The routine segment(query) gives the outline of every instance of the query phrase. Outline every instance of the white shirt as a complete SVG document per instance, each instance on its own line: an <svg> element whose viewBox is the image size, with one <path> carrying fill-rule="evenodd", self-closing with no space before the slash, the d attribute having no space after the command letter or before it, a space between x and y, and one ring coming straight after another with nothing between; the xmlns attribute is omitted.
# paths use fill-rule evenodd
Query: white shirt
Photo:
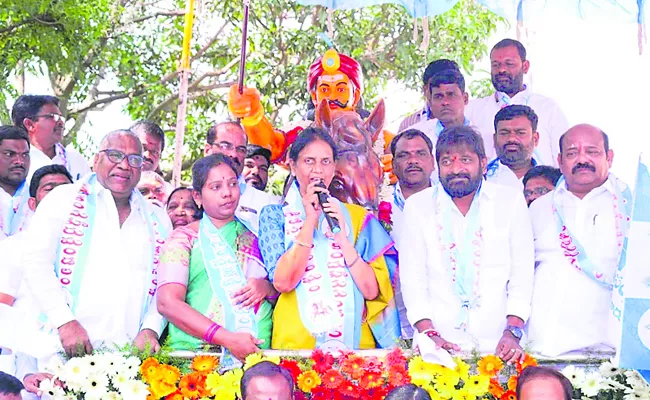
<svg viewBox="0 0 650 400"><path fill-rule="evenodd" d="M528 325L528 334L534 351L549 356L554 356L573 351L588 348L603 350L613 347L608 338L607 326L611 300L611 292L571 265L565 256L559 242L557 220L553 212L553 195L556 194L558 205L562 209L564 221L569 231L581 244L589 256L589 260L611 280L617 269L619 256L616 235L613 201L614 187L609 179L601 186L591 191L581 200L568 191L565 186L539 198L531 205L530 212L534 233L536 270L531 315Z"/></svg>
<svg viewBox="0 0 650 400"><path fill-rule="evenodd" d="M400 280L409 321L413 324L424 319L430 319L443 338L459 345L464 350L473 350L478 342L478 350L484 353L494 352L506 326L506 317L511 314L526 321L529 315L534 271L534 252L531 226L526 203L522 193L513 189L483 181L478 197L483 241L481 253L481 265L478 270L480 306L470 309L467 332L457 329L461 302L451 282L451 277L443 260L437 228L441 223L434 196L434 188L429 188L409 197L405 204L404 222L410 232L409 239L400 243L399 259L400 267ZM442 202L447 201L452 204L452 222L454 226L454 236L461 241L466 222L464 218L440 185L439 194Z"/></svg>
<svg viewBox="0 0 650 400"><path fill-rule="evenodd" d="M51 160L46 154L34 146L30 146L30 169L27 177L27 181L30 182L32 176L36 170L44 166L55 164L64 165L70 173L75 182L85 175L91 172L90 168L87 161L79 152L74 149L72 145L68 145L65 149L65 152L61 151L64 147L60 146L55 146L56 156Z"/></svg>
<svg viewBox="0 0 650 400"><path fill-rule="evenodd" d="M141 329L149 328L160 334L163 327L163 320L154 305L149 307L146 315L141 315L143 305L149 290L152 237L140 208L145 206L144 213L153 211L167 232L171 232L171 223L165 211L131 196L131 212L121 227L115 203L110 191L102 187L97 194L96 213L90 238L91 242L74 314L66 302L66 292L59 282L54 271L58 245L74 199L78 194L80 183L58 186L39 205L29 228L30 251L24 254L25 272L28 284L38 304L54 326L58 327L72 320L77 320L87 331L93 347L112 344L123 345L132 341Z"/></svg>
<svg viewBox="0 0 650 400"><path fill-rule="evenodd" d="M7 236L2 229L8 221L6 221L8 214L10 210L13 206L13 196L8 193L2 188L0 186L0 242L7 238ZM29 223L33 215L33 211L25 203L24 212L24 220L19 227L20 231L25 230ZM29 188L26 188L25 196L29 197ZM28 181L25 183L28 184Z"/></svg>
<svg viewBox="0 0 650 400"><path fill-rule="evenodd" d="M540 165L547 165L558 167L557 158L559 151L559 139L569 128L567 119L555 101L550 98L532 92L527 88L511 98L513 104L526 105L532 108L538 116L539 143L535 150L536 158ZM496 158L493 136L495 132L494 125L494 118L498 111L505 105L497 101L495 95L482 98L471 100L465 109L465 114L479 130L484 140L485 148L489 160Z"/></svg>
<svg viewBox="0 0 650 400"><path fill-rule="evenodd" d="M497 163L497 167L492 172L488 167L488 172L486 176L487 181L504 186L508 186L519 191L523 193L524 187L523 182L523 178L518 178L515 174L509 167L505 165L499 160Z"/></svg>
<svg viewBox="0 0 650 400"><path fill-rule="evenodd" d="M251 186L246 185L241 195L235 215L249 230L257 236L259 229L259 215L263 207L267 205L280 203L281 198L255 188Z"/></svg>

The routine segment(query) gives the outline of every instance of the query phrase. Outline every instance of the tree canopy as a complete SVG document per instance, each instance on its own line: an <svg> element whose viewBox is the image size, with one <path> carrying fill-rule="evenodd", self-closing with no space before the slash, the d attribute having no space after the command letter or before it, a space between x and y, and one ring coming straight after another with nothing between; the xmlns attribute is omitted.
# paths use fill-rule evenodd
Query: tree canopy
<svg viewBox="0 0 650 400"><path fill-rule="evenodd" d="M182 42L184 2L177 0L21 0L0 0L0 105L0 117L4 123L8 123L9 99L23 92L25 74L47 75L53 93L61 98L61 110L75 122L66 139L77 143L77 133L86 121L88 112L102 109L115 101L128 99L126 110L133 119L150 119L160 124L173 142L178 92L178 68ZM420 89L422 71L429 61L443 57L455 60L467 71L472 71L474 62L486 54L486 39L496 28L499 18L471 0L463 0L449 12L428 20L431 37L427 50L420 49L422 39L413 37L413 20L401 6L385 5L333 13L334 43L338 51L351 55L361 63L364 73L366 107L372 107L381 88L390 80L396 80L413 89ZM262 91L264 105L271 120L278 125L288 122L305 111L308 100L306 76L309 65L329 47L318 35L327 31L327 11L321 7L304 7L291 0L253 0L251 4L246 84ZM216 115L225 115L227 87L236 82L241 40L242 2L238 0L206 1L198 0L195 20L185 146L186 165L201 155L206 130ZM168 158L174 153L169 145Z"/></svg>

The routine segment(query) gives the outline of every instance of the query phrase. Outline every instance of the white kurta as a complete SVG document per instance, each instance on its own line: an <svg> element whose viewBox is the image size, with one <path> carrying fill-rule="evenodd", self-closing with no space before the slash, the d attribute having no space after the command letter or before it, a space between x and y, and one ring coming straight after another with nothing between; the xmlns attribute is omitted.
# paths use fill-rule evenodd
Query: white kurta
<svg viewBox="0 0 650 400"><path fill-rule="evenodd" d="M8 193L4 191L4 189L0 188L0 228L4 226L7 221L5 221L9 211L12 207L13 196ZM25 206L24 210L26 211L20 230L23 231L28 226L32 216L33 216L33 211L29 207ZM0 241L7 238L6 234L0 229ZM27 187L25 195L29 196L28 189Z"/></svg>
<svg viewBox="0 0 650 400"><path fill-rule="evenodd" d="M87 161L78 151L74 149L72 145L68 145L65 149L65 155L60 151L60 147L56 146L56 154L52 160L44 153L32 145L30 149L30 170L27 179L29 183L32 176L36 170L44 166L55 164L64 165L70 173L75 182L85 175L91 172L90 168Z"/></svg>
<svg viewBox="0 0 650 400"><path fill-rule="evenodd" d="M554 191L539 198L531 205L530 212L534 230L536 267L531 316L527 328L533 351L552 356L587 348L603 350L613 347L608 338L607 326L611 300L611 291L596 283L584 273L572 266L564 255L559 242L557 221L552 209ZM619 265L613 204L614 189L610 179L601 186L588 193L582 200L570 193L565 186L556 189L558 205L562 208L564 221L569 231L582 245L596 267L605 273L610 283Z"/></svg>
<svg viewBox="0 0 650 400"><path fill-rule="evenodd" d="M259 215L263 207L272 204L280 204L281 198L259 190L251 186L245 186L245 189L241 195L238 207L236 211L235 216L250 230L257 236L259 228Z"/></svg>
<svg viewBox="0 0 650 400"><path fill-rule="evenodd" d="M25 254L24 259L26 278L38 304L53 325L58 327L72 320L78 320L87 331L93 346L117 344L123 345L132 341L141 329L149 328L160 334L163 327L163 321L155 306L150 306L146 315L141 316L142 308L148 292L150 279L149 268L152 258L152 245L153 239L139 207L146 207L145 212L153 211L167 232L171 232L171 223L165 211L132 197L130 214L121 228L116 206L110 191L102 187L97 196L96 214L90 238L91 242L74 314L66 301L66 295L54 272L58 244L73 201L81 185L77 184L57 186L40 204L29 228L30 251Z"/></svg>
<svg viewBox="0 0 650 400"><path fill-rule="evenodd" d="M515 174L509 167L505 165L500 161L498 161L498 167L492 172L488 171L488 173L486 177L487 181L504 186L508 186L519 191L523 193L524 187L523 182L523 178L518 178Z"/></svg>
<svg viewBox="0 0 650 400"><path fill-rule="evenodd" d="M539 117L538 129L539 135L539 143L536 149L536 158L540 165L558 166L557 159L559 152L559 139L569 128L568 122L563 112L553 99L531 92L529 88L512 97L512 103L531 107ZM497 101L495 95L471 100L465 109L465 114L481 132L489 160L496 158L493 136L495 132L494 125L494 118L498 111L505 105Z"/></svg>
<svg viewBox="0 0 650 400"><path fill-rule="evenodd" d="M481 265L478 269L480 306L470 309L467 332L457 329L461 302L451 281L451 275L442 259L437 227L441 223L434 196L434 188L429 188L410 197L406 202L404 214L404 226L409 228L409 240L401 241L399 256L400 266L409 266L400 268L400 279L409 321L414 324L422 319L430 319L443 338L459 345L464 350L473 350L478 343L478 350L484 353L494 352L506 326L506 317L510 315L517 316L526 321L529 315L534 271L534 252L531 225L525 200L522 193L511 188L484 181L478 198L482 233ZM454 204L452 211L453 232L457 243L462 241L467 222ZM451 199L447 197L442 199L451 203Z"/></svg>

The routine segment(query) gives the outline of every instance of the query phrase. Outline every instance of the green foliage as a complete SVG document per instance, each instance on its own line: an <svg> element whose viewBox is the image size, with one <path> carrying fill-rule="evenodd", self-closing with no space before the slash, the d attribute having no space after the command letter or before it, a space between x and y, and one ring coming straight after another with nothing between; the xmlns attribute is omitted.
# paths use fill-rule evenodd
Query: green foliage
<svg viewBox="0 0 650 400"><path fill-rule="evenodd" d="M166 132L169 144L163 156L163 169L171 169L179 82L177 70L181 51L185 1L88 0L0 0L0 97L0 103L18 94L13 77L23 71L49 75L54 93L63 99L62 110L76 122L67 139L92 155L93 144L75 136L85 122L89 110L101 110L114 101L128 99L126 110L133 119L147 118L159 123ZM338 51L351 55L361 63L364 72L366 108L370 109L377 100L377 94L389 80L394 79L413 89L420 89L422 70L430 60L444 57L455 60L471 73L473 64L486 53L486 39L494 31L500 19L471 0L462 0L449 13L428 19L431 38L426 52L420 49L420 40L413 42L413 20L401 5L385 5L334 13L335 45ZM320 7L302 7L292 0L258 0L253 2L250 16L246 84L260 89L267 114L277 127L303 115L309 100L306 88L306 76L309 65L328 48L318 34L327 31L327 11ZM202 1L195 18L192 45L192 68L183 154L184 170L202 155L206 132L212 121L228 119L226 104L227 87L236 82L241 39L242 5L241 0L222 0L213 2ZM0 108L0 118L6 121L7 113Z"/></svg>

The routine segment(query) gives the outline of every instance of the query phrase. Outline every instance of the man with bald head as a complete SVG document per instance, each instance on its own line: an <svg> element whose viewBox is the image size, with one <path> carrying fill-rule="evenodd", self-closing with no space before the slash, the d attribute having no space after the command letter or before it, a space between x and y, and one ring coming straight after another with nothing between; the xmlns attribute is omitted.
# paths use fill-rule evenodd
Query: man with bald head
<svg viewBox="0 0 650 400"><path fill-rule="evenodd" d="M61 348L53 350L53 356L62 349L69 355L87 353L100 346L124 345L131 342L142 348L148 345L155 350L159 347L158 338L163 328L163 320L155 308L156 269L160 248L172 226L164 210L153 206L135 189L140 178L143 161L143 149L138 137L129 130L110 132L101 142L99 151L94 158L94 171L75 184L56 187L42 202L34 215L28 234L32 246L24 258L27 282L43 313L41 319L46 321L44 329L59 337Z"/></svg>
<svg viewBox="0 0 650 400"><path fill-rule="evenodd" d="M239 123L232 121L228 121L214 124L207 132L207 139L204 151L205 155L218 154L222 154L231 159L237 170L239 184L241 195L235 215L250 231L257 235L259 227L259 213L264 206L271 204L278 204L281 197L272 195L247 184L242 174L244 167L244 163L247 153L247 145L248 139L243 128Z"/></svg>
<svg viewBox="0 0 650 400"><path fill-rule="evenodd" d="M613 349L613 344L608 338L607 325L612 305L612 290L629 224L628 220L631 204L631 193L627 186L609 171L614 157L607 134L593 126L584 124L572 127L560 139L558 161L563 177L558 181L555 190L537 199L529 208L534 231L536 267L531 316L527 325L532 350L547 356L554 356L587 349L599 351Z"/></svg>

